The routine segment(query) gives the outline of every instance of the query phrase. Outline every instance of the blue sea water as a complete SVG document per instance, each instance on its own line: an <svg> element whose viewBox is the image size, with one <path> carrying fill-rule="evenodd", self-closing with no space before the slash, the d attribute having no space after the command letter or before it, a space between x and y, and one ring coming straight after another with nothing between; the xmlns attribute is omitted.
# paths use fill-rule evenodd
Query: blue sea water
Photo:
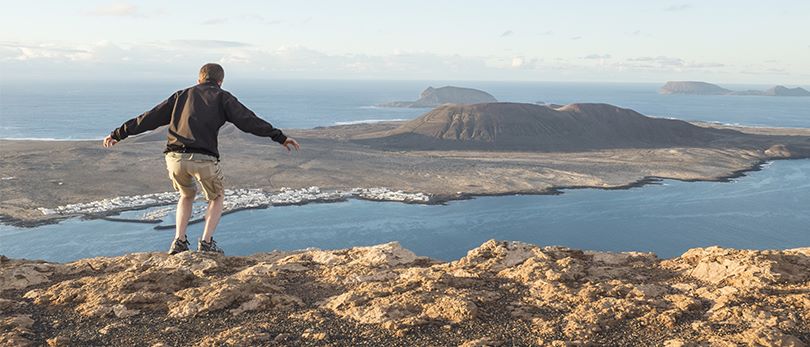
<svg viewBox="0 0 810 347"><path fill-rule="evenodd" d="M344 202L240 211L223 217L215 238L230 255L244 255L276 249L289 250L311 247L340 248L397 241L418 254L446 260L455 259L489 239L519 240L542 245L559 245L583 249L614 251L652 251L663 257L675 257L690 248L714 245L739 248L771 249L810 246L810 160L776 161L765 169L737 179L730 183L665 181L660 184L625 190L578 189L565 191L563 195L501 196L451 202L445 206L434 206L352 200ZM167 249L174 230L155 230L152 225L99 220L85 221L74 219L57 224L28 229L0 226L0 254L15 258L31 258L65 261L91 256L110 255ZM190 237L199 237L203 226L196 224L189 228Z"/></svg>
<svg viewBox="0 0 810 347"><path fill-rule="evenodd" d="M759 126L810 127L810 98L793 97L658 95L658 84L560 83L544 82L411 81L227 81L223 86L259 115L280 128L308 128L333 125L337 123L369 120L412 119L428 110L421 109L379 108L372 106L383 102L416 99L426 86L460 85L488 91L501 101L520 102L541 102L561 104L577 102L603 102L633 109L646 115ZM21 82L0 85L0 138L83 139L100 139L126 120L149 109L176 91L190 85L187 81L137 82L78 82ZM764 89L768 86L729 86L738 89Z"/></svg>
<svg viewBox="0 0 810 347"><path fill-rule="evenodd" d="M712 245L746 248L786 248L810 246L810 185L808 160L779 161L730 183L669 181L628 190L609 191L590 189L570 190L559 196L503 196L451 202L444 207L356 201L243 211L224 216L215 238L231 254L247 254L275 249L338 248L398 241L418 254L443 259L454 259L488 239L495 238L588 249L618 251L653 251L664 257L675 256L692 247ZM655 116L759 126L810 127L810 99L745 96L658 96L655 84L618 84L412 81L235 81L224 86L265 119L282 128L308 128L354 121L413 118L427 110L378 108L372 106L387 101L415 99L424 87L451 84L484 89L503 101L564 103L577 102L607 102ZM185 84L174 82L138 82L124 83L23 83L0 86L0 138L99 139L125 120L149 108ZM151 225L73 219L57 224L25 229L0 224L0 254L16 258L33 258L62 261L100 255L118 255L129 252L163 250L168 246L173 233L154 230ZM191 227L191 235L200 235L200 224Z"/></svg>

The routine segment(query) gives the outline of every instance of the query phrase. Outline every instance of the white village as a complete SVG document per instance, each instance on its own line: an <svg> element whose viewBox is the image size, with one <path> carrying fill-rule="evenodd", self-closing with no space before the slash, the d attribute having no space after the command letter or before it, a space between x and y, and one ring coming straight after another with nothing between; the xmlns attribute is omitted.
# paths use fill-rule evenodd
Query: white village
<svg viewBox="0 0 810 347"><path fill-rule="evenodd" d="M410 203L430 203L430 195L419 192L415 193L404 192L400 190L394 191L384 187L364 188L355 188L347 191L341 190L322 190L316 186L306 188L296 189L284 187L275 192L270 192L260 189L225 189L224 212L233 212L244 209L263 208L274 206L301 205L311 203L344 201L350 198L377 201L388 201ZM164 192L150 194L118 197L82 203L71 204L50 208L38 208L43 215L50 216L78 216L109 215L118 212L144 209L173 204L177 202L179 195L175 192ZM159 220L174 211L174 206L168 206L163 208L153 209L144 213L138 220L153 221ZM196 205L193 212L195 216L204 213L205 205Z"/></svg>

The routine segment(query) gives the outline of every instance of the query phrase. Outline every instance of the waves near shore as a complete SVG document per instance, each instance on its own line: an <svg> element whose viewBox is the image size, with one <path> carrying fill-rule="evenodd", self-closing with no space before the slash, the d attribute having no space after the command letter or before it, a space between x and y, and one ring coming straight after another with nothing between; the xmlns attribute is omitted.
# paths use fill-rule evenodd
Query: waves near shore
<svg viewBox="0 0 810 347"><path fill-rule="evenodd" d="M6 317L0 321L0 344L98 345L115 343L186 345L423 345L428 344L473 346L518 345L713 345L804 346L810 339L810 248L776 251L737 250L714 247L693 249L674 259L662 260L650 253L608 253L490 240L456 261L442 262L418 256L394 243L337 250L308 249L300 251L263 253L240 258L187 252L172 257L161 253L138 253L118 257L86 259L64 264L0 258L0 305Z"/></svg>

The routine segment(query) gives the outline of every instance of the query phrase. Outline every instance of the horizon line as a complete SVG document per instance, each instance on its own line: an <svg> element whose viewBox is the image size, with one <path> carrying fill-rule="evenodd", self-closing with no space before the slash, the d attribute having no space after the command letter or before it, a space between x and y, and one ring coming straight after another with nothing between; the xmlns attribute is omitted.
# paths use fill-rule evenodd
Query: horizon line
<svg viewBox="0 0 810 347"><path fill-rule="evenodd" d="M775 86L810 86L810 82L801 84L795 83L785 83L775 82L771 83L753 82L722 82L692 79L684 80L678 79L654 81L633 81L619 80L615 81L595 80L536 80L482 79L396 79L374 78L311 78L305 77L299 78L241 77L229 80L226 76L224 86L235 81L287 81L316 82L320 81L328 82L429 82L447 83L453 82L513 83L554 83L564 84L568 83L575 84L637 84L641 85L662 84L673 81L692 82L703 82L721 85ZM3 80L7 82L19 83L54 82L77 82L81 83L92 82L153 82L160 83L164 82L177 83L187 81L189 85L196 84L195 78L135 78L131 77L119 78L38 78L20 79L11 77ZM7 85L0 89L9 89Z"/></svg>

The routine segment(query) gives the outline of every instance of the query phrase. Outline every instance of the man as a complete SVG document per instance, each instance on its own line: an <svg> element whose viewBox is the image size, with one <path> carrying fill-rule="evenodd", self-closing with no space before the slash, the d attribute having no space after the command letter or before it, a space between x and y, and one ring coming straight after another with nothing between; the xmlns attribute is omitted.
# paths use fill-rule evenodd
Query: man
<svg viewBox="0 0 810 347"><path fill-rule="evenodd" d="M284 146L289 151L294 148L298 151L300 147L297 141L284 135L281 131L257 116L228 92L220 88L224 78L224 70L219 64L208 63L200 68L198 84L175 93L152 109L126 122L103 139L103 145L108 148L130 136L142 133L168 124L168 141L164 154L169 175L173 186L180 194L176 215L176 233L168 254L174 254L189 250L186 230L196 192L195 178L202 188L203 194L208 203L203 234L198 243L198 251L224 253L212 237L222 213L224 197L223 176L219 165L218 132L225 122L231 122L241 130L259 136L268 137Z"/></svg>

